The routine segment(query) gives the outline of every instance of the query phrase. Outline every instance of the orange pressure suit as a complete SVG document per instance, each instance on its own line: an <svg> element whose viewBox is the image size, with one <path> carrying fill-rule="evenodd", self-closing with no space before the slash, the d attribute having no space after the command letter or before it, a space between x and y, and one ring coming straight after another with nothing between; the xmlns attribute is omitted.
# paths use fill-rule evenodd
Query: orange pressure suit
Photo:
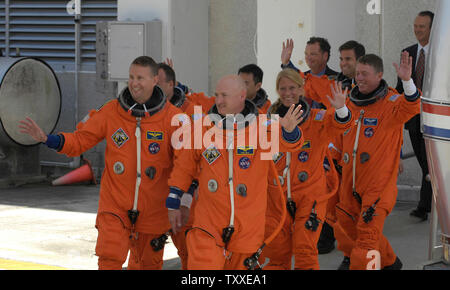
<svg viewBox="0 0 450 290"><path fill-rule="evenodd" d="M354 241L347 236L341 226L337 222L336 211L336 207L339 202L340 194L339 192L328 201L326 218L326 222L332 227L334 231L334 235L337 242L337 249L341 251L344 255L344 257L350 257L351 251L354 245ZM343 155L339 148L342 148L342 134L334 139L330 148L330 155L329 160L335 161L335 168L337 168L336 172L338 173L338 189L340 185L342 176ZM344 134L348 134L345 131Z"/></svg>
<svg viewBox="0 0 450 290"><path fill-rule="evenodd" d="M185 232L191 228L193 221L195 215L191 214L188 221L178 233L174 234L171 231L170 234L171 238L174 245L177 249L179 258L180 257L182 271L187 269L187 264L188 254L187 250ZM174 93L170 101L171 104L180 109L189 117L193 116L194 112L194 104L186 96L183 90L177 87L174 88ZM129 259L128 269L143 269L142 263L137 263L136 259ZM146 249L143 251L153 251L150 243L145 244ZM163 236L159 236L163 239L159 241L163 243L168 237L167 234ZM192 211L195 206L195 199L191 206Z"/></svg>
<svg viewBox="0 0 450 290"><path fill-rule="evenodd" d="M151 241L170 230L170 226L165 205L166 193L169 189L167 181L172 168L173 150L171 144L171 136L176 128L171 126L171 118L182 112L168 103L160 88L156 87L146 107L140 105L132 107L134 103L127 87L120 95L118 99L109 102L96 112L91 112L90 117L73 133L61 133L64 143L60 152L69 156L78 156L103 140L106 140L105 166L101 181L99 205L96 223L98 231L96 254L99 258L99 269L121 269L130 249L130 258L143 269L162 269L163 250L156 252L147 248ZM141 136L140 153L137 148L139 143L137 135L139 131ZM138 163L137 152L139 152L141 165L138 172Z"/></svg>
<svg viewBox="0 0 450 290"><path fill-rule="evenodd" d="M326 97L327 93L331 97L330 82L333 82L335 80L339 80L338 77L342 78L342 74L338 74L332 70L327 67L324 75L320 76L316 76L311 73L311 70L304 73L293 66L289 66L283 69L292 69L297 71L300 75L304 81L304 86L303 88L305 92L305 99L310 106L312 105L312 101L322 104L321 108L331 108L331 104Z"/></svg>
<svg viewBox="0 0 450 290"><path fill-rule="evenodd" d="M271 107L271 103L265 90L261 88L257 93L253 100L250 100L256 105L258 109L260 114L267 114L270 107Z"/></svg>
<svg viewBox="0 0 450 290"><path fill-rule="evenodd" d="M275 240L265 248L259 262L264 263L267 258L271 259L264 269L271 270L291 270L291 256L295 254L295 269L319 269L317 244L325 216L328 199L337 193L338 180L334 165L331 163L330 177L327 177L323 164L324 157L329 155L328 146L332 137L341 133L350 127L351 114L349 114L346 120L339 121L335 118L334 109L328 110L310 109L305 100L301 99L300 103L305 112L305 118L300 127L305 137L305 141L299 153L292 154L281 152L275 160L280 180L282 180L284 192L288 195L289 178L290 180L291 199L295 204L296 210L290 212L282 230ZM266 216L266 236L270 235L274 230L279 222L281 210L278 199L273 199L277 190L275 180L269 180L268 208ZM282 117L286 108L278 101L270 110L270 114L278 114ZM333 181L328 187L327 180Z"/></svg>
<svg viewBox="0 0 450 290"><path fill-rule="evenodd" d="M325 96L331 96L331 90L330 85L337 81L342 83L343 89L347 88L352 89L354 85L354 80L347 77L341 73L340 74L331 76L323 75L319 77L311 74L304 75L305 82L305 86L304 88L307 96L316 102L324 104L326 108L331 108L331 104Z"/></svg>
<svg viewBox="0 0 450 290"><path fill-rule="evenodd" d="M196 202L194 197L190 210L190 214L188 222L184 225L180 231L175 234L172 234L171 237L174 244L178 250L178 254L180 258L181 262L182 270L187 270L187 265L188 255L186 241L186 232L192 228L194 217L194 210ZM170 100L173 105L179 108L188 116L192 119L192 117L194 114L194 108L195 104L188 98L186 96L182 90L177 87L175 87L174 91L175 93L171 100Z"/></svg>
<svg viewBox="0 0 450 290"><path fill-rule="evenodd" d="M403 137L403 124L413 116L420 112L420 93L418 92L413 96L407 97L399 94L393 89L388 87L383 79L379 88L372 94L370 99L362 99L357 86L352 91L347 105L352 112L354 121L350 129L343 133L340 148L342 158L340 162L343 166L342 173L342 181L339 194L339 202L336 207L337 224L346 236L340 239L353 242L349 249L344 249L344 253L350 253L350 269L365 270L372 261L372 256L367 257L371 249L380 252L381 262L381 268L393 265L396 260L396 256L387 239L382 233L385 219L392 210L395 204L397 195L397 177L400 153Z"/></svg>
<svg viewBox="0 0 450 290"><path fill-rule="evenodd" d="M209 97L207 96L203 93L191 93L187 95L187 98L196 105L203 106L207 108L206 112L207 111L214 105L215 105L215 97ZM260 89L255 97L252 101L253 102L254 102L258 109L260 114L267 114L268 111L271 105L271 103L265 91L266 90ZM205 109L202 110L205 111Z"/></svg>
<svg viewBox="0 0 450 290"><path fill-rule="evenodd" d="M206 96L203 92L198 93L192 92L186 95L186 96L194 105L195 106L202 106L202 111L209 111L209 109L215 105L215 97L210 97Z"/></svg>
<svg viewBox="0 0 450 290"><path fill-rule="evenodd" d="M343 89L347 88L350 92L354 87L354 80L349 78L342 73L331 76L324 75L320 77L309 74L305 75L305 92L312 100L323 104L329 109L331 105L327 97L332 95L331 86L335 82L341 82ZM349 257L350 253L346 251L351 248L352 243L347 239L345 234L342 233L342 229L336 224L336 205L339 201L339 193L329 199L327 207L326 222L333 228L334 236L337 241L337 246L344 254L344 256ZM340 136L337 138L333 138L331 141L334 147L330 148L330 155L327 159L331 162L332 160L338 162L342 160L339 149L337 149L336 144L341 144ZM334 171L327 172L328 179L327 180L328 184L334 183L334 188L339 187L341 175L340 170ZM335 164L341 167L343 164Z"/></svg>
<svg viewBox="0 0 450 290"><path fill-rule="evenodd" d="M194 106L201 106L203 113L207 113L210 108L214 105L215 97L208 97L203 93L191 93L186 96L179 88L176 95L172 98L171 103L178 107L189 116L190 116L192 121L194 117ZM190 214L188 223L182 227L178 233L174 235L172 233L172 240L178 251L181 261L182 269L187 269L187 257L186 236L186 232L192 228L194 217L196 200L194 197L190 210ZM264 90L259 90L255 103L259 109L260 106L259 114L266 114L271 104Z"/></svg>
<svg viewBox="0 0 450 290"><path fill-rule="evenodd" d="M243 261L252 255L262 245L264 238L265 215L267 198L267 184L271 155L266 156L267 160L262 160L261 154L268 153L270 149L261 148L259 141L257 147L239 147L239 138L248 137L251 130L258 130L258 126L262 126L263 130L272 131L277 124L261 123L256 119L247 124L237 123L233 130L225 130L213 125L203 129L205 139L212 130L214 136L213 141L203 144L201 149L185 150L177 151L173 171L169 180L169 185L182 191L187 189L196 172L197 165L200 165L199 182L199 196L195 210L194 228L188 232L187 239L189 256L188 261L188 270L194 270L200 269L205 270L231 269L238 270L246 269ZM301 147L303 140L301 130L298 140L293 143L289 143L282 138L282 128L279 128L280 150L287 151L294 151ZM227 150L225 136L234 132L234 150ZM246 109L252 114L258 115L256 107L252 102L246 100ZM235 231L230 235L223 235L225 231L230 234L230 227ZM229 169L230 157L233 163L231 173ZM210 112L217 114L215 105ZM269 136L274 140L277 136Z"/></svg>

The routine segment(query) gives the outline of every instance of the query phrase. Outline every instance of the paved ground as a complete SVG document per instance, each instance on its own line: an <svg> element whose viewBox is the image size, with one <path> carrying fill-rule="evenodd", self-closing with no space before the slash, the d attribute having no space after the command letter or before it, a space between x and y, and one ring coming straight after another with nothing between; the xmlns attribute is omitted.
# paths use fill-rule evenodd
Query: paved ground
<svg viewBox="0 0 450 290"><path fill-rule="evenodd" d="M97 269L97 258L94 254L97 232L94 227L98 200L98 186L92 186L84 185L53 187L46 184L35 184L14 188L0 189L0 269ZM414 270L420 268L428 259L429 222L420 222L408 216L416 204L412 202L399 202L393 212L388 218L384 230L394 249L404 264L404 269ZM329 254L320 256L321 268L327 270L336 269L342 260L342 254L336 250ZM181 269L174 245L170 242L166 248L164 258L165 262L164 269Z"/></svg>

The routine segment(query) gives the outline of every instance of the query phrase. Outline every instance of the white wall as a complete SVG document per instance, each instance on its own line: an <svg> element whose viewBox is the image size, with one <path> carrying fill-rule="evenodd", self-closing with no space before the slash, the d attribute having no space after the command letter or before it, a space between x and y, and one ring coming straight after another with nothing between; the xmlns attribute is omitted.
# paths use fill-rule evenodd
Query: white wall
<svg viewBox="0 0 450 290"><path fill-rule="evenodd" d="M395 87L397 82L396 72L392 64L394 62L399 62L401 50L417 42L413 30L413 25L415 18L420 11L425 10L430 10L436 13L436 0L382 0L382 15L369 15L366 10L367 1L358 1L356 13L357 19L355 27L357 37L366 47L367 53L374 53L381 56L384 60L385 72L384 78L388 82L390 86Z"/></svg>
<svg viewBox="0 0 450 290"><path fill-rule="evenodd" d="M162 31L163 44L162 48L163 54L163 58L165 58L167 54L171 53L170 49L169 40L171 38L170 29L168 29L170 21L169 5L170 1L164 0L118 0L118 21L150 21L156 19L160 19L163 24L163 33Z"/></svg>
<svg viewBox="0 0 450 290"><path fill-rule="evenodd" d="M118 0L118 21L150 21L156 19L161 20L163 24L162 39L162 56L163 60L169 57L173 59L174 65L178 80L197 91L203 91L208 88L208 68L209 50L208 46L209 38L209 0Z"/></svg>
<svg viewBox="0 0 450 290"><path fill-rule="evenodd" d="M172 43L170 45L172 49L168 55L173 58L175 71L176 71L178 80L187 85L195 91L208 91L209 82L209 9L209 0L171 0L171 7L172 15L170 31Z"/></svg>
<svg viewBox="0 0 450 290"><path fill-rule="evenodd" d="M308 69L304 62L304 50L306 42L313 33L315 28L313 16L314 6L314 0L265 0L257 2L257 53L258 65L263 69L264 73L263 87L267 92L272 102L278 99L275 88L276 77L280 70L282 43L288 38L294 39L294 51L291 59L295 65L304 71ZM303 61L301 66L298 61Z"/></svg>
<svg viewBox="0 0 450 290"><path fill-rule="evenodd" d="M210 56L210 95L214 94L215 88L218 81L221 77L230 74L236 74L241 66L248 64L257 62L253 47L254 39L257 27L257 4L267 0L210 0L209 48Z"/></svg>
<svg viewBox="0 0 450 290"><path fill-rule="evenodd" d="M339 53L338 48L347 41L352 40L356 40L356 0L337 0L332 1L328 0L315 0L315 30L314 35L327 38L331 46L331 57L329 63L329 67L336 71L340 72L339 61Z"/></svg>

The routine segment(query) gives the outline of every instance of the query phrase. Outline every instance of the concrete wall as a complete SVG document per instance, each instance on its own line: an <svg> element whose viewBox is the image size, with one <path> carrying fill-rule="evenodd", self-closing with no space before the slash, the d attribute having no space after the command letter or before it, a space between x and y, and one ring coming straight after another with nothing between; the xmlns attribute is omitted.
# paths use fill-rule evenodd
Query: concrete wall
<svg viewBox="0 0 450 290"><path fill-rule="evenodd" d="M294 43L294 48L291 60L297 67L304 71L308 69L304 59L304 52L306 43L310 37L314 34L315 27L314 12L314 0L287 0L283 1L273 0L267 0L265 1L259 1L257 9L258 13L257 42L257 56L258 64L264 72L263 88L266 90L272 102L278 99L276 91L276 78L280 70L281 59L282 43L289 38L293 39ZM282 15L282 20L276 15Z"/></svg>
<svg viewBox="0 0 450 290"><path fill-rule="evenodd" d="M257 0L229 0L225 1L221 0L210 0L209 31L209 69L210 73L209 80L209 94L213 95L218 80L223 76L229 74L236 74L240 67L246 64L256 63L257 59L254 50L254 41L256 33L257 23Z"/></svg>
<svg viewBox="0 0 450 290"><path fill-rule="evenodd" d="M13 185L20 184L24 180L28 180L41 174L41 169L39 165L39 155L38 153L39 149L37 146L29 147L13 147L7 146L5 147L0 147L2 155L0 159L0 188L6 187Z"/></svg>
<svg viewBox="0 0 450 290"><path fill-rule="evenodd" d="M413 28L413 24L417 13L423 10L430 10L435 12L437 0L383 0L383 9L381 15L369 15L366 10L367 1L357 1L356 6L356 36L366 47L368 53L375 53L383 57L385 68L385 79L390 85L395 87L396 83L396 74L392 62L399 62L401 50L417 42L414 35Z"/></svg>
<svg viewBox="0 0 450 290"><path fill-rule="evenodd" d="M209 0L118 0L118 21L150 21L154 19L158 19L162 21L163 26L162 31L162 60L168 58L172 58L177 76L179 80L196 91L208 91L208 79L209 51L208 47L209 31Z"/></svg>
<svg viewBox="0 0 450 290"><path fill-rule="evenodd" d="M331 46L331 56L328 64L334 71L340 71L339 60L340 55L338 48L344 43L349 40L355 40L356 36L356 3L362 1L352 0L341 0L337 1L321 0L315 0L315 25L314 36L324 37L328 40Z"/></svg>

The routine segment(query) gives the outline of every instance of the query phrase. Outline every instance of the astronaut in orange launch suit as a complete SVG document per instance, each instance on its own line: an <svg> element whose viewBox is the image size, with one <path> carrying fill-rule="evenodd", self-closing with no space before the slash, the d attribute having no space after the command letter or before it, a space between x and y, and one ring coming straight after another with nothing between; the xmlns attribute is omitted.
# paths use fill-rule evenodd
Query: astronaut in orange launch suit
<svg viewBox="0 0 450 290"><path fill-rule="evenodd" d="M395 64L396 70L406 89L403 95L399 94L383 80L383 60L375 55L367 55L359 58L356 70L356 79L357 85L351 92L347 105L353 114L352 127L342 135L341 140L337 146L341 153L342 175L342 180L339 192L339 202L336 207L337 223L346 235L345 239L354 241L352 247L345 251L350 254L350 269L363 270L375 266L373 253L379 253L379 269L400 269L402 265L383 233L384 221L395 205L397 194L397 180L399 160L403 137L403 124L413 116L420 113L420 94L411 78L412 59L405 51L399 65Z"/></svg>
<svg viewBox="0 0 450 290"><path fill-rule="evenodd" d="M350 127L351 114L345 105L347 90L343 91L337 82L332 86L333 96L328 101L336 110L332 108L328 110L311 109L306 101L302 96L304 92L303 87L304 82L300 75L294 69L285 69L278 74L276 86L280 99L270 108L269 113L283 115L292 104L300 104L304 109L303 122L299 125L305 137L305 141L299 153L282 152L274 159L278 172L278 178L282 181L284 190L287 195L287 205L290 215L286 220L283 230L272 243L267 246L261 256L260 261L264 264L266 257L270 260L264 269L291 270L291 256L295 255L295 264L294 269L319 269L317 244L325 216L328 199L336 193L338 180L337 179L334 191L330 194L327 184L326 172L323 167L323 160L328 154L328 146L333 136L337 136ZM280 217L279 202L269 199L266 220L266 236L273 232ZM272 185L276 180L269 180L269 197L275 196L271 192L278 189Z"/></svg>
<svg viewBox="0 0 450 290"><path fill-rule="evenodd" d="M301 120L301 107L292 106L284 117L278 123L260 122L255 104L246 100L246 86L237 75L223 77L217 85L215 103L206 120L216 116L224 122L212 123L202 129L203 140L212 130L214 137L201 144L201 148L177 151L173 171L169 180L170 192L166 204L168 208L173 231L177 231L180 225L181 214L179 210L180 200L189 186L197 167L200 166L199 183L199 197L195 210L194 228L187 233L188 254L188 270L246 269L243 262L262 245L264 238L264 230L267 195L267 183L270 163L272 162L270 151L266 158L261 158L268 150L257 144L257 146L239 146L239 138L249 136L251 129L261 126L266 131L273 132L272 140L279 136L279 148L284 151L294 151L299 149L303 143L303 136L297 125ZM235 122L239 113L248 119Z"/></svg>
<svg viewBox="0 0 450 290"><path fill-rule="evenodd" d="M150 242L170 230L170 226L165 205L166 193L169 189L167 182L173 165L173 148L171 142L171 135L177 128L171 125L172 118L183 112L168 102L161 89L157 85L157 65L152 58L144 56L134 60L130 67L130 76L127 87L123 90L118 98L110 101L97 111L92 111L87 118L80 123L75 133L64 133L46 136L32 119L21 121L22 132L30 134L34 138L61 153L70 156L78 156L103 140L106 140L105 166L101 181L99 204L96 223L98 234L96 247L99 269L121 269L130 250L130 259L134 259L141 269L161 269L163 262L163 250L159 251L145 250Z"/></svg>

